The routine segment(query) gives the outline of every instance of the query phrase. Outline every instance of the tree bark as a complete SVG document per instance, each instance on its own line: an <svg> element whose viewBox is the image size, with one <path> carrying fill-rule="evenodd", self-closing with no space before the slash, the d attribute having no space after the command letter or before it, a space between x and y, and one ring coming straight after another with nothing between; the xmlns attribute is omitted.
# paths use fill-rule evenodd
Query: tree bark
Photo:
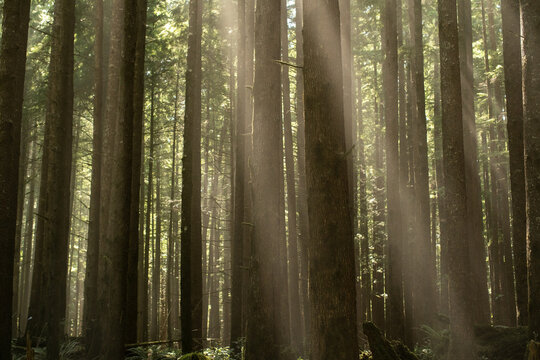
<svg viewBox="0 0 540 360"><path fill-rule="evenodd" d="M84 338L87 354L91 357L95 357L98 352L98 345L99 337L96 331L99 314L97 299L99 246L100 212L101 174L103 143L103 124L105 92L104 65L104 8L103 0L96 0L94 7L95 14L94 67L94 94L92 154L91 189L89 214L86 270L84 289L85 306L83 312Z"/></svg>
<svg viewBox="0 0 540 360"><path fill-rule="evenodd" d="M60 189L70 189L72 151L73 93L73 76L74 60L73 55L75 19L75 3L68 0L58 0L55 4L55 8L49 70L48 102L45 125L45 141L44 152L46 152L47 167L42 174L42 183L46 193L41 197L44 221L43 234L44 282L43 288L46 293L42 301L45 307L45 321L47 325L47 359L55 359L59 357L60 344L63 339L66 302L66 290L70 212L70 196L66 196Z"/></svg>
<svg viewBox="0 0 540 360"><path fill-rule="evenodd" d="M201 137L201 80L202 76L201 65L202 8L202 0L190 0L189 15L189 24L190 34L188 40L188 53L186 79L186 102L184 133L184 144L182 178L181 241L181 281L182 293L181 304L182 336L182 350L187 353L199 348L202 332L202 249L201 226L201 201L200 197L201 179L200 167Z"/></svg>
<svg viewBox="0 0 540 360"><path fill-rule="evenodd" d="M343 109L342 66L328 66L328 64L342 64L341 54L339 2L335 0L304 0L304 76L306 115L306 165L309 221L310 225L309 258L311 317L311 359L352 359L358 357L356 317L356 300L354 243L350 213L345 140L345 129Z"/></svg>
<svg viewBox="0 0 540 360"><path fill-rule="evenodd" d="M525 184L523 131L523 107L521 54L520 21L520 7L518 1L502 0L501 4L503 41L504 71L504 77L506 93L506 103L510 176L512 200L512 243L513 247L517 302L517 325L526 325L528 316L527 309L527 270L526 247L526 207Z"/></svg>
<svg viewBox="0 0 540 360"><path fill-rule="evenodd" d="M465 174L465 156L463 130L462 95L461 91L458 30L456 4L456 0L439 0L438 6L441 71L442 107L442 127L445 185L448 216L448 227L451 231L448 235L450 327L450 341L448 353L455 359L463 360L476 358L473 341L473 319L469 279L470 269L467 221L467 194Z"/></svg>
<svg viewBox="0 0 540 360"><path fill-rule="evenodd" d="M115 150L110 159L112 167L108 186L110 186L108 202L101 198L102 205L108 206L108 218L104 230L105 237L101 238L100 248L101 254L98 268L100 292L99 292L101 337L100 354L101 359L117 359L123 357L126 331L126 305L129 256L127 251L130 240L131 196L132 192L134 112L135 65L137 36L137 2L133 0L124 0L124 3L116 3L117 20L121 25L119 35L121 40L111 46L111 58L113 54L113 49L116 44L122 44L120 57L110 62L109 89L114 89L114 81L119 80L122 84L118 90L116 101L111 103L114 92L108 92L108 116L105 120L110 128L116 128L114 136Z"/></svg>
<svg viewBox="0 0 540 360"><path fill-rule="evenodd" d="M386 0L384 10L384 45L385 59L383 69L384 114L386 129L386 164L387 186L387 224L388 234L387 249L386 288L388 295L387 322L389 335L393 338L404 338L404 330L403 298L402 279L402 241L401 234L402 230L399 188L399 159L398 136L398 61L397 38L397 7L396 0Z"/></svg>
<svg viewBox="0 0 540 360"><path fill-rule="evenodd" d="M253 232L250 271L249 308L246 337L246 359L281 359L282 332L284 324L280 297L276 295L281 291L283 271L280 257L281 237L281 218L282 174L281 109L280 66L273 61L280 58L281 47L280 36L280 15L281 1L257 1L255 16L255 59L254 107L251 174L253 186L252 190L253 212Z"/></svg>
<svg viewBox="0 0 540 360"><path fill-rule="evenodd" d="M13 298L13 275L17 206L18 180L20 149L26 53L30 5L30 0L4 0L3 7L2 38L0 45L0 202L0 265L0 287L5 290L1 306L3 310L0 316L0 357L11 358L11 339Z"/></svg>
<svg viewBox="0 0 540 360"><path fill-rule="evenodd" d="M528 304L529 316L529 338L538 341L538 334L540 334L540 305L538 301L540 293L540 209L537 205L540 200L540 169L538 165L540 161L540 104L538 100L540 93L540 44L540 2L532 0L521 0L523 28L523 48L524 52L523 67L524 132L525 156L525 162L527 211L527 247L529 298Z"/></svg>
<svg viewBox="0 0 540 360"><path fill-rule="evenodd" d="M415 116L413 123L415 129L412 141L415 165L414 169L415 187L414 196L415 230L411 240L412 253L419 257L420 264L414 265L413 288L414 295L413 300L413 323L415 328L425 325L432 326L436 314L435 281L435 260L431 255L429 173L425 102L424 69L423 43L422 36L423 28L421 0L409 0L409 24L411 36L411 43L413 48L411 58L412 84L416 102L413 106ZM417 336L421 335L417 332Z"/></svg>
<svg viewBox="0 0 540 360"><path fill-rule="evenodd" d="M475 310L473 314L474 322L478 324L489 324L489 304L485 258L485 248L483 236L482 212L479 174L478 170L476 130L474 106L472 34L471 0L459 0L458 4L460 59L462 91L464 148L465 154L465 178L467 190L467 199L468 228L467 233L469 237L469 259L471 264L473 304Z"/></svg>

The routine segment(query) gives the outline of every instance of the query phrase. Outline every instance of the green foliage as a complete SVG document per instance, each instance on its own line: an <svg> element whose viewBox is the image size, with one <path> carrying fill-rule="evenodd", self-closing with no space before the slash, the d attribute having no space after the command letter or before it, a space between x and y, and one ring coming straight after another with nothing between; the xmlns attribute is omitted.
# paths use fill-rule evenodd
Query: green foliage
<svg viewBox="0 0 540 360"><path fill-rule="evenodd" d="M208 357L201 353L190 353L182 356L179 360L210 360Z"/></svg>
<svg viewBox="0 0 540 360"><path fill-rule="evenodd" d="M76 340L68 340L61 345L60 354L59 360L80 360L83 356L84 348L82 344ZM18 347L14 349L14 353L13 360L26 360L26 349ZM42 347L34 348L35 360L44 360L46 357L46 348Z"/></svg>
<svg viewBox="0 0 540 360"><path fill-rule="evenodd" d="M180 350L176 349L167 348L160 346L154 345L156 346L144 347L140 347L129 349L129 354L126 360L155 360L178 359L181 354Z"/></svg>

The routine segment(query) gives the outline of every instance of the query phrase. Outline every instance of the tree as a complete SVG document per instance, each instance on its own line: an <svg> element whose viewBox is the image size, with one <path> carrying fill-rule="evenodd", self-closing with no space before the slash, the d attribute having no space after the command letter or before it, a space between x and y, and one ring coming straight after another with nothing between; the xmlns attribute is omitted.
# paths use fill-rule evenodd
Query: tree
<svg viewBox="0 0 540 360"><path fill-rule="evenodd" d="M310 230L309 245L309 276L311 311L311 358L315 360L332 358L341 359L352 359L358 357L355 296L356 292L354 246L349 204L344 124L342 70L341 66L327 66L331 64L342 64L341 55L339 2L335 0L304 0L304 74L306 133L306 171Z"/></svg>
<svg viewBox="0 0 540 360"><path fill-rule="evenodd" d="M46 310L44 319L47 326L47 359L57 359L64 332L63 320L65 316L67 271L70 210L70 196L66 196L60 189L69 189L71 173L72 149L73 95L73 75L74 61L73 48L75 21L75 7L73 1L57 0L55 4L53 31L49 69L48 102L46 116L44 148L46 163L42 168L41 187L45 192L40 198L40 210L44 219L43 224L43 255L44 283L42 287L45 292L44 306Z"/></svg>
<svg viewBox="0 0 540 360"><path fill-rule="evenodd" d="M19 161L20 149L24 84L30 5L30 0L5 0L3 6L2 39L0 45L0 202L0 265L0 287L5 290L1 306L3 310L0 316L0 358L11 358L11 347L13 275L17 205Z"/></svg>
<svg viewBox="0 0 540 360"><path fill-rule="evenodd" d="M92 149L92 172L90 206L88 229L88 236L86 270L84 289L85 304L83 318L85 343L88 354L96 356L97 352L97 346L99 339L96 333L98 316L97 292L98 282L99 238L100 221L99 217L100 211L102 150L103 127L105 82L104 75L104 17L103 0L96 0L95 7L94 74L94 101Z"/></svg>
<svg viewBox="0 0 540 360"><path fill-rule="evenodd" d="M473 77L472 31L471 0L458 0L459 35L462 94L463 127L465 159L465 179L467 190L466 199L467 203L468 223L469 247L473 286L471 289L474 299L471 306L475 306L474 321L479 324L489 324L489 304L486 277L485 250L482 232L482 213L477 155L477 148L474 100Z"/></svg>
<svg viewBox="0 0 540 360"><path fill-rule="evenodd" d="M283 66L282 71L283 113L283 123L285 146L285 153L287 200L288 253L289 270L288 283L288 290L290 298L290 323L291 345L296 354L300 354L303 335L301 331L302 320L301 319L300 297L299 288L300 283L299 276L299 269L297 219L297 200L296 191L293 141L290 90L289 67ZM281 0L281 5L283 10L281 14L281 35L282 59L285 63L289 63L289 49L286 0Z"/></svg>
<svg viewBox="0 0 540 360"><path fill-rule="evenodd" d="M512 199L512 242L514 254L514 258L517 304L517 317L518 325L526 325L528 316L527 311L527 270L526 247L526 207L525 184L523 131L523 110L522 73L520 37L520 9L518 1L501 0L503 43L504 67L504 75L506 94L506 103L510 176Z"/></svg>
<svg viewBox="0 0 540 360"><path fill-rule="evenodd" d="M456 4L456 0L438 0L441 71L442 107L442 127L445 194L449 234L447 235L448 241L450 339L449 352L453 358L463 360L476 358L473 342L473 321L469 280L469 272L470 268L467 223L467 216L465 172L465 154L464 150L462 100L460 74L459 47Z"/></svg>
<svg viewBox="0 0 540 360"><path fill-rule="evenodd" d="M247 327L246 334L246 359L280 359L283 343L283 326L290 326L282 323L283 314L279 294L283 289L282 267L280 255L281 239L282 181L279 180L282 175L282 143L280 66L274 60L279 59L281 51L280 24L281 1L257 1L255 15L255 79L253 92L254 106L251 175L252 179L253 229L251 249L250 280Z"/></svg>
<svg viewBox="0 0 540 360"><path fill-rule="evenodd" d="M201 63L202 11L202 0L190 0L189 15L189 24L188 53L186 77L186 104L184 130L184 145L182 175L182 181L181 236L181 310L182 348L185 353L197 348L201 337L202 317L202 249L201 226L201 202L200 198L201 178L200 172L201 126L201 80L202 76Z"/></svg>
<svg viewBox="0 0 540 360"><path fill-rule="evenodd" d="M108 214L106 224L101 223L103 237L101 238L100 257L98 268L100 289L99 293L100 313L100 356L104 359L117 359L123 357L127 322L126 317L127 277L129 259L128 251L130 240L131 200L132 183L134 115L135 107L133 106L134 94L135 65L137 38L137 1L127 0L123 3L115 2L116 25L122 24L120 34L114 34L122 40L112 44L111 56L121 49L113 47L122 44L121 52L117 53L118 58L112 60L110 70L115 66L119 66L117 74L109 72L108 110L106 119L109 129L116 128L115 133L109 133L116 144L114 153L109 160L112 166L109 181L108 199L101 199L102 205L108 207ZM111 98L110 90L114 88L117 79L124 85L118 88L117 99Z"/></svg>
<svg viewBox="0 0 540 360"><path fill-rule="evenodd" d="M230 332L232 349L238 354L240 352L239 345L239 341L242 335L243 322L242 311L243 273L244 231L243 227L245 206L244 204L245 182L246 177L245 172L247 144L246 139L247 128L246 103L246 6L245 0L239 0L237 5L238 19L238 44L237 48L238 54L237 98L236 109L236 121L234 143L234 154L235 158L234 167L234 199L233 217L234 221L232 234L231 247L232 284L231 289L231 328Z"/></svg>
<svg viewBox="0 0 540 360"><path fill-rule="evenodd" d="M540 56L540 2L532 0L521 0L523 28L523 83L525 166L526 195L527 203L527 247L529 295L528 299L529 321L529 338L537 341L540 333L540 305L538 301L540 294L540 253L540 209L537 205L540 200L540 169L538 165L540 161L540 104L538 100L540 93L540 64L537 60Z"/></svg>
<svg viewBox="0 0 540 360"><path fill-rule="evenodd" d="M412 141L414 161L415 195L415 217L414 232L412 238L413 250L421 260L414 266L413 285L413 322L417 328L423 325L431 326L436 314L435 281L435 260L431 255L430 222L430 205L429 182L428 154L427 131L425 101L423 39L423 28L422 5L421 0L409 0L409 24L411 36L412 51L411 58L412 85L415 96L416 103L412 104L413 112L413 124L414 128Z"/></svg>
<svg viewBox="0 0 540 360"><path fill-rule="evenodd" d="M403 338L404 333L402 274L401 266L402 262L402 240L400 236L402 230L399 185L399 159L398 136L398 65L396 0L386 0L384 10L384 46L385 58L383 70L384 108L384 116L386 124L386 142L387 164L386 170L387 178L387 214L388 232L387 259L388 263L387 270L387 279L388 305L387 314L388 332L392 338Z"/></svg>

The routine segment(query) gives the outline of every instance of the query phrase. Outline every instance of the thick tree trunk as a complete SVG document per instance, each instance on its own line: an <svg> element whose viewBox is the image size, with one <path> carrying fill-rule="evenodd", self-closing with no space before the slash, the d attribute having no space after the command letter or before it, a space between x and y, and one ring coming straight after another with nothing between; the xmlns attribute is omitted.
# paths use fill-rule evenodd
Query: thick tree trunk
<svg viewBox="0 0 540 360"><path fill-rule="evenodd" d="M41 197L44 221L43 228L44 290L46 295L41 300L45 307L45 321L47 325L47 359L57 359L59 354L60 344L63 339L66 302L66 287L70 213L70 196L66 196L60 189L70 189L72 150L73 92L73 49L75 18L75 6L72 1L60 0L55 3L55 10L49 72L48 103L45 126L45 141L44 152L46 152L47 167L41 176L42 186L46 193Z"/></svg>
<svg viewBox="0 0 540 360"><path fill-rule="evenodd" d="M398 136L398 61L397 38L397 7L396 0L386 0L384 10L384 46L385 58L383 70L384 114L386 129L386 164L387 186L387 220L388 238L387 247L386 288L388 295L387 322L389 335L393 338L404 338L404 323L402 277L402 241L401 234L402 230L399 188L399 159Z"/></svg>
<svg viewBox="0 0 540 360"><path fill-rule="evenodd" d="M133 147L132 156L130 220L129 225L128 266L127 270L126 291L126 322L124 330L124 339L125 343L132 343L137 340L138 294L138 271L139 244L142 240L139 233L141 181L142 153L143 139L144 85L145 76L144 76L146 24L147 0L136 0L136 37L133 88L133 137L132 141Z"/></svg>
<svg viewBox="0 0 540 360"><path fill-rule="evenodd" d="M502 0L502 21L503 43L504 69L506 96L506 103L510 176L512 199L512 242L514 254L514 259L517 305L517 319L518 325L526 325L528 316L527 307L527 270L526 247L526 207L525 184L523 131L523 106L522 83L522 73L520 37L520 9L518 1Z"/></svg>
<svg viewBox="0 0 540 360"><path fill-rule="evenodd" d="M186 79L186 103L184 133L184 146L182 176L181 251L181 285L182 289L181 308L182 332L182 348L184 352L189 352L200 347L200 343L202 332L202 252L201 225L201 201L200 197L201 179L200 167L201 137L201 47L202 25L202 0L190 0L189 17L190 34L188 40L188 53Z"/></svg>
<svg viewBox="0 0 540 360"><path fill-rule="evenodd" d="M5 0L3 6L2 39L0 45L0 207L0 266L0 288L4 289L3 299L0 305L3 310L0 316L0 357L11 358L11 332L13 301L12 297L13 287L13 275L17 206L18 180L24 84L28 27L30 7L30 0Z"/></svg>
<svg viewBox="0 0 540 360"><path fill-rule="evenodd" d="M439 14L439 28L441 71L441 87L444 91L442 98L442 127L445 185L448 216L448 227L451 231L448 235L450 327L450 336L449 353L455 360L476 359L473 340L473 316L470 280L470 270L467 221L467 195L465 169L465 158L463 130L462 96L461 91L458 30L456 4L456 0L439 0L438 6Z"/></svg>
<svg viewBox="0 0 540 360"><path fill-rule="evenodd" d="M244 263L243 259L244 245L244 214L245 206L244 201L246 173L245 169L247 144L246 139L248 117L246 113L246 72L246 0L238 0L238 22L238 61L236 123L234 138L234 191L233 223L231 245L231 266L232 270L231 277L231 319L230 342L235 354L240 354L239 341L242 335L243 283Z"/></svg>
<svg viewBox="0 0 540 360"><path fill-rule="evenodd" d="M251 173L253 185L252 193L253 209L253 234L251 254L250 275L249 308L246 337L246 359L279 359L281 355L282 330L284 325L282 321L283 317L280 297L275 295L280 293L282 285L282 272L281 261L279 257L281 244L281 211L282 181L278 180L282 177L281 110L280 66L273 61L279 59L281 50L280 33L280 1L257 1L255 28L255 58L254 108Z"/></svg>
<svg viewBox="0 0 540 360"><path fill-rule="evenodd" d="M101 239L100 252L108 256L100 256L99 269L99 284L101 288L99 292L101 337L100 354L102 359L117 359L124 356L124 348L126 329L126 299L127 293L126 286L129 260L128 251L130 234L131 204L131 195L133 164L134 101L134 82L137 33L137 2L129 0L125 0L123 4L117 3L117 21L122 23L120 36L122 47L120 59L112 59L109 75L109 89L115 89L111 83L118 79L122 84L117 95L117 102L111 103L114 93L108 92L108 116L105 120L110 128L117 128L114 140L116 144L115 151L111 159L110 191L107 204L102 197L102 205L108 206L108 213L107 224L102 224L105 237ZM117 78L112 68L119 65ZM116 113L116 117L110 116Z"/></svg>
<svg viewBox="0 0 540 360"><path fill-rule="evenodd" d="M425 103L424 68L423 44L422 35L423 30L422 13L422 5L420 0L409 0L409 24L413 51L411 57L412 84L416 102L413 106L414 118L414 137L412 141L415 164L414 168L415 188L414 206L415 220L414 231L411 243L413 254L418 257L420 263L415 264L413 268L414 273L413 280L413 310L414 314L413 323L415 328L425 325L432 326L436 313L435 280L435 260L431 255L430 222L430 204L429 181L428 154Z"/></svg>
<svg viewBox="0 0 540 360"><path fill-rule="evenodd" d="M485 249L483 234L482 212L477 153L477 141L474 106L473 71L472 34L471 0L458 0L459 31L459 50L460 58L462 95L463 128L465 159L465 179L467 191L466 202L467 200L468 227L467 232L469 239L469 258L471 270L473 303L471 304L475 309L473 316L474 322L478 324L489 324L489 302L486 278Z"/></svg>
<svg viewBox="0 0 540 360"><path fill-rule="evenodd" d="M358 357L356 314L356 301L354 241L350 214L345 141L345 127L343 111L343 98L342 67L327 64L341 64L339 1L335 0L304 0L304 76L306 111L306 168L308 192L308 208L310 228L309 251L311 319L311 359L352 359Z"/></svg>
<svg viewBox="0 0 540 360"><path fill-rule="evenodd" d="M540 43L540 2L532 0L521 0L522 11L523 31L524 64L523 73L524 127L525 161L527 212L527 248L528 270L529 300L528 306L529 314L529 338L537 341L540 333L540 305L538 301L540 294L540 210L538 204L540 200L540 169L538 165L540 161L540 104L538 100L540 93Z"/></svg>
<svg viewBox="0 0 540 360"><path fill-rule="evenodd" d="M83 323L84 327L83 334L88 355L94 358L97 354L97 344L99 338L96 332L98 316L97 291L98 273L100 215L101 168L102 162L104 99L105 94L104 63L104 18L103 0L97 0L94 5L95 17L94 64L94 94L92 160L92 170L87 249L86 272L84 288L85 305L83 312Z"/></svg>

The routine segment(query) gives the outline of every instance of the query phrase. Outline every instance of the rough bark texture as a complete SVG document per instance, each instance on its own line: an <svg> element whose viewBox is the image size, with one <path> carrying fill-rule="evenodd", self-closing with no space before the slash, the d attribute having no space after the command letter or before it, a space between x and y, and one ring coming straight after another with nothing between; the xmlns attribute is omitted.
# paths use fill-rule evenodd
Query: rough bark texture
<svg viewBox="0 0 540 360"><path fill-rule="evenodd" d="M281 199L281 165L282 161L281 142L281 104L280 67L274 60L279 59L281 50L280 33L280 15L281 1L257 1L255 17L255 72L254 95L253 140L252 146L253 158L251 163L253 214L253 232L250 271L249 309L246 338L246 359L280 359L281 335L282 318L279 294L282 289L282 271L279 256L281 244Z"/></svg>
<svg viewBox="0 0 540 360"><path fill-rule="evenodd" d="M238 0L238 22L238 60L237 93L236 120L234 139L234 187L233 226L231 244L231 265L232 269L231 280L231 328L230 333L231 345L236 354L240 354L239 341L242 335L242 301L244 264L243 260L244 242L244 214L245 206L244 202L245 186L246 151L247 121L248 117L246 113L246 12L246 0Z"/></svg>
<svg viewBox="0 0 540 360"><path fill-rule="evenodd" d="M201 226L201 203L200 199L201 179L200 165L201 139L201 80L202 76L201 63L202 9L202 0L190 0L189 17L189 24L190 34L188 40L188 53L186 79L186 104L184 130L184 143L182 177L181 242L181 306L182 350L187 353L199 348L202 332L202 249Z"/></svg>
<svg viewBox="0 0 540 360"><path fill-rule="evenodd" d="M402 230L399 188L399 158L398 135L398 67L397 30L397 7L396 0L386 0L384 10L384 45L385 59L383 67L384 113L386 129L386 164L387 186L387 222L388 236L387 247L386 288L388 295L387 322L389 336L393 338L404 338L404 323L402 277L402 241L401 234Z"/></svg>
<svg viewBox="0 0 540 360"><path fill-rule="evenodd" d="M85 305L83 312L83 317L85 345L89 355L94 357L97 353L97 343L99 339L96 333L96 323L98 319L97 289L98 285L99 232L100 224L99 214L100 210L102 147L105 85L104 76L104 15L103 0L96 0L94 7L95 14L94 67L94 98L93 121L92 154L92 170L88 233L86 269L84 288Z"/></svg>
<svg viewBox="0 0 540 360"><path fill-rule="evenodd" d="M506 101L508 144L512 201L512 242L514 254L514 259L517 305L517 317L518 325L526 325L528 316L527 309L527 271L526 248L526 206L523 131L523 109L521 51L520 24L520 9L518 1L510 0L502 0L502 22L505 87L506 91Z"/></svg>
<svg viewBox="0 0 540 360"><path fill-rule="evenodd" d="M68 0L60 0L55 3L55 7L49 71L48 98L45 126L45 140L44 153L46 151L47 167L41 176L42 188L46 191L41 197L44 221L43 226L44 296L41 300L46 308L44 319L47 325L47 359L57 359L63 338L66 298L70 209L70 197L59 189L70 189L72 149L73 93L73 49L75 18L75 3Z"/></svg>
<svg viewBox="0 0 540 360"><path fill-rule="evenodd" d="M341 66L327 66L331 64L341 64L340 27L339 5L337 0L304 0L304 74L306 117L306 166L308 193L308 208L310 228L309 251L311 318L311 359L353 359L358 357L356 317L354 240L350 215L345 140L345 128L343 112L343 90Z"/></svg>
<svg viewBox="0 0 540 360"><path fill-rule="evenodd" d="M118 64L111 60L110 67L118 66L118 78L121 82L117 100L114 104L108 103L109 110L107 119L108 125L117 129L114 135L115 151L111 158L110 192L107 204L108 210L107 224L100 223L104 230L100 245L99 278L100 289L99 294L101 336L100 351L100 359L116 359L124 357L124 348L127 320L126 303L127 291L126 287L129 258L128 252L130 233L133 151L134 111L133 100L136 46L137 36L137 3L133 0L124 0L116 4L118 18L122 24L120 34L122 49ZM109 81L115 82L115 77L110 77ZM108 102L112 100L109 93ZM115 112L117 116L110 116Z"/></svg>
<svg viewBox="0 0 540 360"><path fill-rule="evenodd" d="M467 212L465 172L465 156L463 138L463 121L459 55L459 45L457 23L456 0L439 0L438 6L439 14L439 27L441 70L441 88L444 92L442 96L442 127L445 185L448 216L448 228L452 230L448 235L450 327L450 340L449 353L454 359L463 360L476 359L472 335L473 329L473 319L469 281L470 268L467 223Z"/></svg>
<svg viewBox="0 0 540 360"><path fill-rule="evenodd" d="M133 125L131 187L131 198L129 231L128 262L126 288L127 293L126 298L126 323L124 337L125 343L134 343L137 339L138 297L138 283L139 245L141 240L139 232L141 181L143 130L144 86L144 75L146 26L147 0L136 0L136 36L133 90Z"/></svg>
<svg viewBox="0 0 540 360"><path fill-rule="evenodd" d="M0 287L5 291L0 305L3 310L0 316L0 358L11 358L11 333L12 311L13 271L17 207L18 179L24 84L28 27L30 6L30 0L5 0L3 6L2 39L0 45L0 207Z"/></svg>
<svg viewBox="0 0 540 360"><path fill-rule="evenodd" d="M414 137L411 142L413 147L415 165L414 169L415 187L414 208L415 218L414 231L411 241L412 251L419 260L413 267L414 274L413 279L413 323L416 329L423 325L432 326L436 311L435 284L435 259L431 256L430 219L430 203L427 135L425 105L424 66L422 30L422 7L421 0L409 0L409 24L413 49L411 65L412 77L412 85L414 89L416 103L412 104L415 114L413 123L414 129Z"/></svg>
<svg viewBox="0 0 540 360"><path fill-rule="evenodd" d="M526 176L527 220L527 248L528 270L529 300L528 306L529 314L529 337L538 341L540 332L540 304L538 300L540 296L540 209L538 205L540 201L540 150L540 104L538 100L540 93L540 2L533 0L522 0L523 42L524 51L523 86L524 114L525 172Z"/></svg>
<svg viewBox="0 0 540 360"><path fill-rule="evenodd" d="M473 301L472 305L475 309L473 316L475 323L480 324L489 324L489 302L486 278L485 249L483 234L482 213L479 172L478 171L476 129L474 107L473 71L472 34L471 0L458 0L459 32L459 45L461 73L463 125L465 160L465 179L467 191L466 197L468 218L467 225L467 235L469 239L469 256L471 272Z"/></svg>

